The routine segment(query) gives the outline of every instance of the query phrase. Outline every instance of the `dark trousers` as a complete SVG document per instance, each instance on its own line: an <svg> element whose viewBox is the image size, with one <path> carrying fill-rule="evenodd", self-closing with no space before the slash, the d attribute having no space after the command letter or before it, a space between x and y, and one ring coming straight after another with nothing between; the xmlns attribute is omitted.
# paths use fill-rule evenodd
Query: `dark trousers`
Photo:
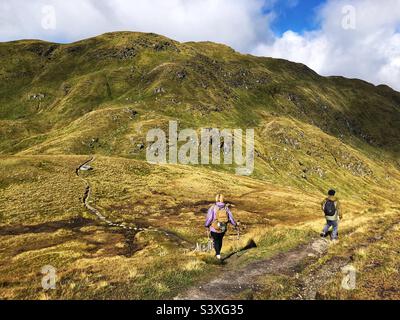
<svg viewBox="0 0 400 320"><path fill-rule="evenodd" d="M211 236L213 239L214 247L216 254L216 255L220 255L222 247L223 239L225 233L221 233L211 232Z"/></svg>

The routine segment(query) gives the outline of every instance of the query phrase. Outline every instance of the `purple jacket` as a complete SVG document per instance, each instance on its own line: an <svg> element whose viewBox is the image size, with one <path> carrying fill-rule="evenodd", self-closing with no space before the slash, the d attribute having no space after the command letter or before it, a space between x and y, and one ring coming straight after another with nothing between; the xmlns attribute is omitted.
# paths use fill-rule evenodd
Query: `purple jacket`
<svg viewBox="0 0 400 320"><path fill-rule="evenodd" d="M215 218L216 213L215 206L217 206L220 208L224 208L225 206L225 204L220 202L217 202L216 204L209 208L211 209L208 210L207 219L206 217L205 227L210 227L210 231L215 232L217 232L211 225ZM231 212L229 208L227 207L226 206L226 210L228 214L229 222L234 226L236 226L236 221L235 221Z"/></svg>

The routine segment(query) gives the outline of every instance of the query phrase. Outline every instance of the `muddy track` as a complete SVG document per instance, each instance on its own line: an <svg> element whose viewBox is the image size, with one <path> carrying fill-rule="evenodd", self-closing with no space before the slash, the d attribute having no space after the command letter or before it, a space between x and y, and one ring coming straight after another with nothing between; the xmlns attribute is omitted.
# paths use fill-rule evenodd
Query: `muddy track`
<svg viewBox="0 0 400 320"><path fill-rule="evenodd" d="M136 233L145 231L152 232L157 232L161 233L170 239L173 240L181 246L186 249L190 249L194 248L194 244L191 243L172 232L162 229L153 228L152 226L142 227L129 225L129 224L124 222L120 223L115 222L106 217L96 208L90 204L90 199L92 191L92 188L88 180L84 178L80 175L81 169L83 166L88 165L94 161L96 157L92 156L91 158L87 160L83 163L75 170L76 176L80 178L86 185L84 194L83 199L83 203L85 207L90 213L94 214L97 218L110 227L122 229L124 233L127 240L128 247L134 247L133 242Z"/></svg>
<svg viewBox="0 0 400 320"><path fill-rule="evenodd" d="M329 242L324 239L319 239L303 245L284 253L280 253L271 258L253 262L242 268L237 268L233 269L227 266L222 275L208 282L196 287L192 288L175 298L177 300L223 300L235 299L242 294L250 291L254 293L261 289L257 282L260 277L267 275L277 275L282 274L295 276L305 264L316 260L320 257L327 251Z"/></svg>

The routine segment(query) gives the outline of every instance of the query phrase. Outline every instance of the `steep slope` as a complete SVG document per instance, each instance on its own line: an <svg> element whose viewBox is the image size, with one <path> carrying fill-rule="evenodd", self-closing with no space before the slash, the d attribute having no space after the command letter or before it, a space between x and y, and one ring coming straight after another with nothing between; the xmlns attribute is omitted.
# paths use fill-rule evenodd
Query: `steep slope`
<svg viewBox="0 0 400 320"><path fill-rule="evenodd" d="M1 99L2 137L1 149L2 154L86 154L94 152L109 155L119 155L136 158L132 151L133 145L144 141L145 132L142 125L152 119L152 126L161 125L171 119L179 119L182 127L201 127L256 128L258 155L271 165L274 154L268 142L278 145L278 154L275 159L284 158L275 170L295 173L295 179L288 180L295 183L307 172L318 171L320 176L334 165L348 170L354 176L372 176L375 171L360 160L360 155L342 151L342 155L349 163L343 163L328 150L320 149L333 143L325 133L348 145L385 168L387 160L398 168L399 114L400 94L384 86L377 87L358 80L320 77L305 66L281 60L240 55L228 47L210 43L181 43L153 34L127 33L111 33L68 45L63 45L34 41L23 41L1 44L2 66ZM303 160L311 164L304 169L300 163L294 171L284 164L300 156L299 151L308 153ZM299 123L308 124L321 131L306 133L297 127ZM285 144L298 153L284 155L281 146ZM335 159L336 164L319 159L316 154ZM262 134L259 129L266 126L273 127ZM280 137L267 131L281 130ZM269 172L268 164L257 172ZM378 175L384 181L385 173L381 171ZM301 139L312 143L300 143Z"/></svg>

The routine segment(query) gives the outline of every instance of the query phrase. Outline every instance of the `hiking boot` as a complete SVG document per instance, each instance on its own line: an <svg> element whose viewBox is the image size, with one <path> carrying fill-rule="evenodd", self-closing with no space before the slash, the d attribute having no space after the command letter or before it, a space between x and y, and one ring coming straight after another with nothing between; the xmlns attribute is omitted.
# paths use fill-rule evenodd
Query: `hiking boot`
<svg viewBox="0 0 400 320"><path fill-rule="evenodd" d="M221 255L216 255L216 258L219 260L221 260Z"/></svg>
<svg viewBox="0 0 400 320"><path fill-rule="evenodd" d="M323 232L322 233L321 231L320 236L324 238L326 237L326 234Z"/></svg>

